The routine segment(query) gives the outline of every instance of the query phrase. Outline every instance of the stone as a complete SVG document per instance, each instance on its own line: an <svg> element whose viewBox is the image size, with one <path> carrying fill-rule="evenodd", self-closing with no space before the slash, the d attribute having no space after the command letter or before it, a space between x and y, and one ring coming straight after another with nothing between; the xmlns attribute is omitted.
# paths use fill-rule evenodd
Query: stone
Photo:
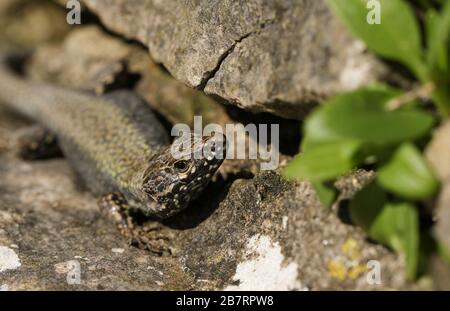
<svg viewBox="0 0 450 311"><path fill-rule="evenodd" d="M19 48L33 48L42 43L49 42L56 42L63 38L69 30L69 25L66 23L64 10L59 6L49 1L17 0L2 0L0 4L0 48L4 49Z"/></svg>
<svg viewBox="0 0 450 311"><path fill-rule="evenodd" d="M448 121L443 124L434 132L433 137L426 149L426 157L431 166L441 182L441 190L436 204L435 213L437 221L434 230L435 234L439 241L443 242L446 248L450 250L450 122Z"/></svg>
<svg viewBox="0 0 450 311"><path fill-rule="evenodd" d="M145 44L154 60L164 65L175 78L189 86L219 97L231 103L254 112L270 112L286 118L301 119L319 101L337 92L353 89L375 80L392 76L387 67L366 51L362 43L354 39L328 9L324 0L303 0L299 1L285 0L234 0L214 1L206 0L182 2L174 0L147 0L137 1L115 0L83 0L84 4L99 17L105 26L117 33Z"/></svg>

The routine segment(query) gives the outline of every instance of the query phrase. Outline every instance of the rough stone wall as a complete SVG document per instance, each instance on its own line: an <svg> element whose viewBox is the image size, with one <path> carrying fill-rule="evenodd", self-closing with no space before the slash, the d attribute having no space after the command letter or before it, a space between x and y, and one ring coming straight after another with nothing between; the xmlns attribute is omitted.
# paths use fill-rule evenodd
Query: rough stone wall
<svg viewBox="0 0 450 311"><path fill-rule="evenodd" d="M200 0L196 1L156 0L129 1L125 0L82 0L94 12L108 28L131 39L135 39L148 46L151 56L166 67L175 78L191 87L203 90L208 94L217 95L236 105L252 111L267 111L284 117L300 119L320 100L338 91L352 89L384 76L387 72L386 67L367 52L361 43L353 39L328 9L324 0Z"/></svg>

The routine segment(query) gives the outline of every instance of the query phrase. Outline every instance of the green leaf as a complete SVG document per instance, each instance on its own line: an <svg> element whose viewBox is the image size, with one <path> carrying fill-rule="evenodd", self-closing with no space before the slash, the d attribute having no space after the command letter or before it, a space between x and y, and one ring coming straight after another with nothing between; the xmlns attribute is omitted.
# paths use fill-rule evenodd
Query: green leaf
<svg viewBox="0 0 450 311"><path fill-rule="evenodd" d="M430 71L430 75L431 79L434 83L436 89L433 95L433 99L440 112L445 116L450 116L450 29L450 1L447 1L440 16L435 10L429 10L427 13L426 23L427 37L427 44L428 48L427 53L427 60Z"/></svg>
<svg viewBox="0 0 450 311"><path fill-rule="evenodd" d="M418 214L416 206L406 203L393 203L387 201L387 197L383 190L374 182L373 182L356 194L350 205L350 214L354 222L364 228L368 233L370 237L379 242L384 244L401 253L405 254L408 274L412 279L416 276L418 267L419 255L419 235Z"/></svg>
<svg viewBox="0 0 450 311"><path fill-rule="evenodd" d="M286 178L291 179L298 179L312 181L326 181L343 174L355 167L358 163L356 156L361 145L359 142L348 140L342 140L328 143L316 146L298 155L284 168L283 173Z"/></svg>
<svg viewBox="0 0 450 311"><path fill-rule="evenodd" d="M335 188L331 185L325 184L327 183L314 181L312 183L314 189L320 200L323 205L327 208L331 207L332 203L334 202L337 195L337 192Z"/></svg>
<svg viewBox="0 0 450 311"><path fill-rule="evenodd" d="M369 235L376 240L389 246L393 249L401 253L405 254L406 260L406 265L408 276L412 279L416 277L419 259L419 225L418 212L416 207L408 203L391 203L385 204L382 210L378 215L373 223L369 232Z"/></svg>
<svg viewBox="0 0 450 311"><path fill-rule="evenodd" d="M403 143L396 151L389 162L379 169L377 180L380 185L385 189L397 195L408 199L417 200L429 198L437 191L439 184L427 164L419 150L411 143Z"/></svg>
<svg viewBox="0 0 450 311"><path fill-rule="evenodd" d="M391 112L385 107L388 100L398 95L397 91L389 89L361 89L339 95L329 100L320 107L306 120L304 130L306 143L302 146L304 151L316 145L325 142L341 140L356 140L366 144L373 144L377 146L388 146L397 144L407 140L413 140L423 136L428 133L434 122L433 116L414 108L400 109Z"/></svg>
<svg viewBox="0 0 450 311"><path fill-rule="evenodd" d="M449 64L449 56L448 45L450 38L450 2L447 2L442 11L442 15L440 15L434 10L428 10L426 18L427 42L427 62L433 71L438 71L443 75L448 74L450 69Z"/></svg>
<svg viewBox="0 0 450 311"><path fill-rule="evenodd" d="M332 10L346 25L353 34L365 42L368 47L377 53L385 57L401 62L409 67L420 79L425 79L427 72L426 67L423 61L423 53L421 45L421 38L418 24L410 6L402 0L388 0L370 1L374 3L374 7L370 6L368 0L327 0L328 5ZM381 20L379 24L369 24L368 20L370 15L377 10L379 8Z"/></svg>
<svg viewBox="0 0 450 311"><path fill-rule="evenodd" d="M386 194L375 182L372 182L357 193L352 200L349 207L350 215L353 221L358 225L362 227L365 231L369 232L376 218L381 211L387 199Z"/></svg>

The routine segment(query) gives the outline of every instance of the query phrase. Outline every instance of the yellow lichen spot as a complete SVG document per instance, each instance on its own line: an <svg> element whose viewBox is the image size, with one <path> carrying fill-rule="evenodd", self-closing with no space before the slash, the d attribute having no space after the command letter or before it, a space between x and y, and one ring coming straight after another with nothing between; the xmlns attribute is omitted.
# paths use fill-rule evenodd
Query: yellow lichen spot
<svg viewBox="0 0 450 311"><path fill-rule="evenodd" d="M328 272L331 277L338 279L342 281L343 280L347 277L347 269L342 261L343 260L336 259L332 260L328 263Z"/></svg>
<svg viewBox="0 0 450 311"><path fill-rule="evenodd" d="M341 250L343 253L343 254L347 256L351 259L356 261L359 260L361 255L359 250L359 246L357 241L351 238L348 238L344 243L341 248Z"/></svg>
<svg viewBox="0 0 450 311"><path fill-rule="evenodd" d="M366 266L360 263L359 263L353 267L349 269L348 273L348 277L351 279L355 279L357 278L364 273L365 273L367 269Z"/></svg>
<svg viewBox="0 0 450 311"><path fill-rule="evenodd" d="M340 280L345 280L346 278L353 279L357 278L367 271L366 266L360 263L361 255L358 243L355 239L349 238L342 244L341 248L342 256L338 257L339 258L333 260L328 263L328 269L330 276L331 276Z"/></svg>
<svg viewBox="0 0 450 311"><path fill-rule="evenodd" d="M215 263L219 263L223 260L223 256L221 255L217 255L217 257L216 255L214 259L213 259Z"/></svg>

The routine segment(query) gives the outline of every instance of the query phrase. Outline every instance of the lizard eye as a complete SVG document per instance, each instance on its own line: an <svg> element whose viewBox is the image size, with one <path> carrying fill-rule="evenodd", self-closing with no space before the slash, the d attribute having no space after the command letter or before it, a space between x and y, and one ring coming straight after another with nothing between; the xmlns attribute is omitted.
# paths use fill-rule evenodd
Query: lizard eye
<svg viewBox="0 0 450 311"><path fill-rule="evenodd" d="M183 173L187 171L189 167L187 161L183 160L182 160L175 162L174 165L175 168L178 172Z"/></svg>

